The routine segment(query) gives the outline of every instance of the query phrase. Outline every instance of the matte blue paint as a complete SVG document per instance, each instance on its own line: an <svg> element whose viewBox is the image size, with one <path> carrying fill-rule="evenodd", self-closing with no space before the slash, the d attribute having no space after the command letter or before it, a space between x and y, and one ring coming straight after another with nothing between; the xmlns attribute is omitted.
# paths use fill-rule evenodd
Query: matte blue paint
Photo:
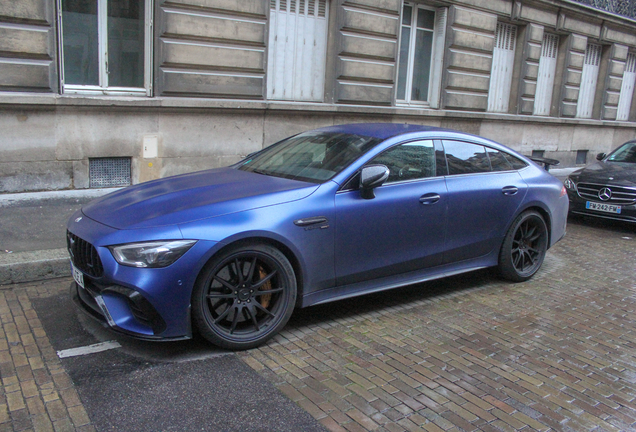
<svg viewBox="0 0 636 432"><path fill-rule="evenodd" d="M502 241L512 221L527 208L539 208L548 218L551 246L564 235L568 201L558 180L523 156L492 141L459 132L421 126L394 124L356 124L327 127L319 131L357 134L383 139L380 143L322 185L240 171L236 166L170 177L126 188L91 202L69 218L68 230L96 247L104 268L104 277L91 281L100 286L122 286L138 291L156 310L166 323L166 331L156 335L133 317L122 297L106 296L105 300L112 309L119 330L142 337L179 338L191 336L190 311L191 295L197 277L206 263L225 247L238 241L267 242L278 245L296 265L299 288L298 305L302 307L496 265ZM517 171L448 176L384 185L376 189L374 199L362 199L359 190L341 190L342 186L375 156L390 147L413 139L455 139L489 146L509 153L525 161L529 166ZM154 269L129 267L118 264L108 249L110 245L156 240L192 239L198 242L171 266ZM295 226L294 221L319 216L328 219L323 228ZM432 204L421 204L420 197L439 194L440 199ZM515 195L504 195L501 190L509 186L519 188Z"/></svg>

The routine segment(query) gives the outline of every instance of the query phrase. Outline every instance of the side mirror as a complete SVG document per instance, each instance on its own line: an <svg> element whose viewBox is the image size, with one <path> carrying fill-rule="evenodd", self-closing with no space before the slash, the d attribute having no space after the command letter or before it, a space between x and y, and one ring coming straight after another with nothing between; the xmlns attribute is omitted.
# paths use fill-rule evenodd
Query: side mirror
<svg viewBox="0 0 636 432"><path fill-rule="evenodd" d="M388 178L390 171L385 165L370 165L364 167L361 171L360 180L361 198L368 199L376 198L373 189L382 185Z"/></svg>
<svg viewBox="0 0 636 432"><path fill-rule="evenodd" d="M606 153L599 153L596 155L596 159L600 161L601 160L605 158L606 157Z"/></svg>

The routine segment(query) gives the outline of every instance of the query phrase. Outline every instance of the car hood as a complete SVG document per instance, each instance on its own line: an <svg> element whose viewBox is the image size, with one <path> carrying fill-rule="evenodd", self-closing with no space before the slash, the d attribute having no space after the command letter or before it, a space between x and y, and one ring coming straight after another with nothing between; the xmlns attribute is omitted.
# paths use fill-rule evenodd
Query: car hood
<svg viewBox="0 0 636 432"><path fill-rule="evenodd" d="M208 218L301 199L311 194L319 186L315 184L241 171L233 168L223 168L203 171L171 177L140 184L123 189L92 201L82 208L83 215L108 226L119 229L135 229L186 223L201 219Z"/></svg>
<svg viewBox="0 0 636 432"><path fill-rule="evenodd" d="M607 162L599 161L574 172L571 176L578 177L578 181L602 184L612 184L631 187L636 186L636 164L632 163L612 162Z"/></svg>

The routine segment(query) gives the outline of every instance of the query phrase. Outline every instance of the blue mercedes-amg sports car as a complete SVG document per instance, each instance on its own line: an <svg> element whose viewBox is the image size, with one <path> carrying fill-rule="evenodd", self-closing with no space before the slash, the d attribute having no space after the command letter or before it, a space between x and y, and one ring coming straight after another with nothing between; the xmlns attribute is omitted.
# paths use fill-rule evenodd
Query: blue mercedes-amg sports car
<svg viewBox="0 0 636 432"><path fill-rule="evenodd" d="M512 281L525 281L540 269L547 249L564 236L568 209L567 191L557 179L525 157L502 145L473 135L435 128L400 124L355 124L328 127L295 135L251 155L234 166L166 178L125 188L89 203L69 219L66 236L74 281L71 287L73 297L83 310L117 331L145 339L179 339L191 337L194 328L215 345L231 349L245 349L264 343L285 325L295 307L303 307L489 267L498 267L501 276Z"/></svg>

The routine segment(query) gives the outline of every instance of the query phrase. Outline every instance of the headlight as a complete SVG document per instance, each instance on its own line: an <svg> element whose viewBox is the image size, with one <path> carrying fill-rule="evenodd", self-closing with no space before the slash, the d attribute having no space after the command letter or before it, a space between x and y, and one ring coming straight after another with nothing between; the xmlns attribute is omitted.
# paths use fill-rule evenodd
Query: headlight
<svg viewBox="0 0 636 432"><path fill-rule="evenodd" d="M151 268L166 267L173 263L195 244L197 240L175 240L171 241L158 241L109 246L111 252L118 263L123 265L144 268Z"/></svg>
<svg viewBox="0 0 636 432"><path fill-rule="evenodd" d="M576 185L574 181L569 177L564 181L564 187L565 185L566 189L573 191L576 191Z"/></svg>

